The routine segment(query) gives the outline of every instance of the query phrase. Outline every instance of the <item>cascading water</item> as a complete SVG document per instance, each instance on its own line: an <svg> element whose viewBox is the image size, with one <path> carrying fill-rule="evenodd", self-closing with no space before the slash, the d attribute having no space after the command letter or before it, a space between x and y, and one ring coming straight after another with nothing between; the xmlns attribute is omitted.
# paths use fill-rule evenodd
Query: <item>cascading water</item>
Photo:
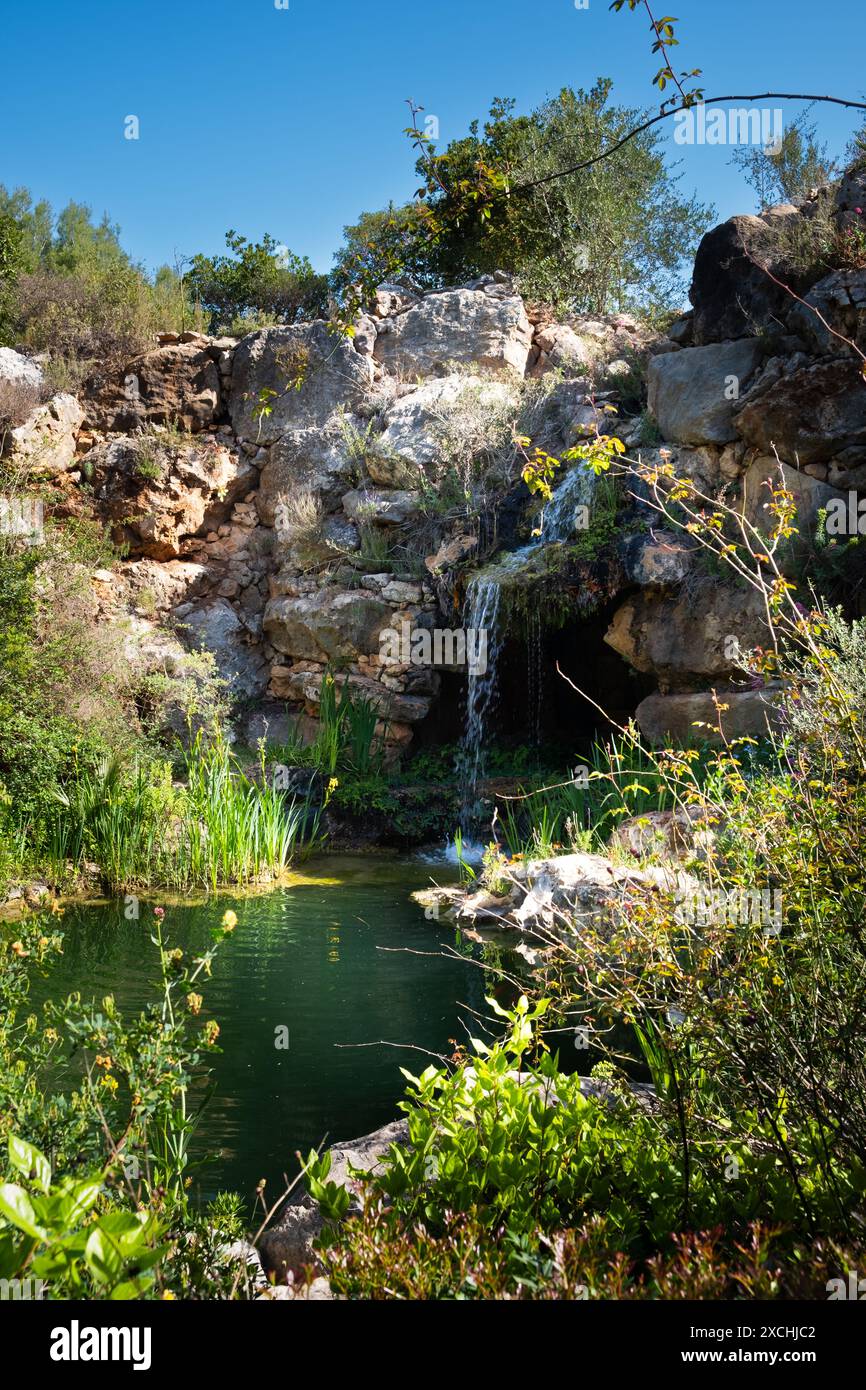
<svg viewBox="0 0 866 1390"><path fill-rule="evenodd" d="M501 643L501 635L498 621L501 593L499 582L495 577L480 575L471 582L467 591L464 613L464 628L475 633L475 649L478 650L478 635L484 633L486 637L486 660L470 666L468 671L466 721L460 757L461 809L461 830L469 834L476 817L477 789L482 769L486 726L495 701L497 690L497 660Z"/></svg>
<svg viewBox="0 0 866 1390"><path fill-rule="evenodd" d="M496 702L498 679L498 659L504 634L500 622L501 580L521 569L529 557L547 544L568 541L581 526L580 509L590 505L596 478L589 468L579 463L562 479L545 511L541 539L503 556L493 571L482 572L468 586L464 610L464 629L475 633L475 651L479 650L477 634L486 634L486 661L468 671L466 720L459 761L461 817L461 832L471 835L478 818L478 786L483 770L486 731ZM533 742L540 743L543 676L541 669L543 615L539 612L529 618L528 663L528 685L529 735Z"/></svg>

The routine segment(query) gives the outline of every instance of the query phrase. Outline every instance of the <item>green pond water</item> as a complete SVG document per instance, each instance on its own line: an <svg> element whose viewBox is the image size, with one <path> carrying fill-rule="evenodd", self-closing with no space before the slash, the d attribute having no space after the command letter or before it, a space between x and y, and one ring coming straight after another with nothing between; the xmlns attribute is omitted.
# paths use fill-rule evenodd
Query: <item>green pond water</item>
<svg viewBox="0 0 866 1390"><path fill-rule="evenodd" d="M205 1014L219 1021L222 1053L209 1059L216 1088L201 1117L193 1152L204 1164L196 1169L195 1188L202 1199L232 1188L251 1201L257 1181L266 1177L268 1194L278 1195L283 1174L297 1172L295 1152L365 1134L394 1118L405 1086L401 1064L417 1074L431 1060L412 1050L378 1045L381 1041L450 1053L449 1039L466 1035L459 1022L461 1002L483 1009L484 972L470 962L440 954L455 935L428 921L409 895L415 889L454 877L446 865L410 860L327 858L306 864L297 882L264 895L238 898L222 894L208 902L166 907L169 942L195 954L209 945L209 929L229 907L237 913L238 927L218 952L212 980L204 984ZM155 898L142 906L139 921L126 921L122 903L69 908L63 920L64 955L39 992L56 999L75 989L96 1000L111 992L122 1009L133 1012L152 999L155 950L149 940ZM276 1029L288 1029L289 1050L275 1047Z"/></svg>

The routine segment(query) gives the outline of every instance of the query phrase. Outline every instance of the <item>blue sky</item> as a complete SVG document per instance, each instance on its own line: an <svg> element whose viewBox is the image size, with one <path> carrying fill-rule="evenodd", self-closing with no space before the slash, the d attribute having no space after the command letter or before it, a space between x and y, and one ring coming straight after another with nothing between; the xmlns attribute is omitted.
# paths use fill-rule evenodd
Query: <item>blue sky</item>
<svg viewBox="0 0 866 1390"><path fill-rule="evenodd" d="M614 78L614 98L627 105L654 105L648 24L642 14L610 14L606 0L577 11L573 0L291 0L284 11L271 0L6 0L2 22L3 80L0 84L0 183L28 186L58 208L72 197L119 222L126 249L151 268L180 254L221 250L229 226L255 239L267 231L326 270L344 225L362 211L406 197L416 186L411 152L403 134L409 96L439 118L442 143L463 134L471 118L484 115L493 96L513 96L524 111L564 85L589 86L599 74ZM866 100L866 0L657 0L678 16L682 67L702 67L707 95L770 90L809 91ZM715 204L721 217L752 208L752 197L723 147L676 147L672 122L664 127L672 159L682 158L683 186ZM833 148L845 145L855 114L816 107L819 128ZM139 117L140 140L123 139L124 117Z"/></svg>

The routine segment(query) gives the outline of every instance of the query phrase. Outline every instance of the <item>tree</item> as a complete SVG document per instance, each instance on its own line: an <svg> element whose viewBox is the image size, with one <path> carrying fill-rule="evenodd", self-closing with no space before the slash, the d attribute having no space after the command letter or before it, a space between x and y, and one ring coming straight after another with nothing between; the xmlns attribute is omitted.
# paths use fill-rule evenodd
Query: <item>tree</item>
<svg viewBox="0 0 866 1390"><path fill-rule="evenodd" d="M748 182L757 194L759 211L778 203L803 201L812 188L826 185L839 173L839 165L829 156L826 144L818 144L816 125L808 122L808 109L787 127L777 148L765 148L761 146L745 146L734 151L731 162L743 172Z"/></svg>
<svg viewBox="0 0 866 1390"><path fill-rule="evenodd" d="M211 329L251 328L267 323L289 324L326 315L328 300L328 281L326 276L316 274L308 258L295 255L268 234L255 244L231 229L224 238L232 255L209 257L200 254L193 257L188 279L191 290L211 316Z"/></svg>
<svg viewBox="0 0 866 1390"><path fill-rule="evenodd" d="M667 169L656 133L646 130L589 171L563 178L551 178L561 167L596 156L631 130L640 113L610 103L611 81L602 78L588 91L566 88L529 115L515 115L513 99L495 99L482 132L475 121L466 138L452 142L440 156L422 143L417 169L426 183L415 206L401 210L403 239L411 242L405 260L410 273L423 285L456 283L497 268L518 275L524 295L549 302L557 311L601 313L628 307L650 309L675 302L682 292L685 262L714 215L712 209L677 194L677 178ZM393 244L376 225L374 215L366 214L356 228L347 229L346 245L337 256L343 267L361 231L367 231L386 263Z"/></svg>

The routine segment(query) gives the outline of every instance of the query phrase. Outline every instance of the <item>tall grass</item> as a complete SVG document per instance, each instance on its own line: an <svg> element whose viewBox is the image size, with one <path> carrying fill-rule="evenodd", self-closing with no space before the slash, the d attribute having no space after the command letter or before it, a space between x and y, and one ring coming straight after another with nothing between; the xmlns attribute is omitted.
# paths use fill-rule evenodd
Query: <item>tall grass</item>
<svg viewBox="0 0 866 1390"><path fill-rule="evenodd" d="M325 674L322 684L318 714L319 727L316 739L305 747L298 738L273 749L275 756L287 763L314 767L330 778L340 771L348 771L362 776L380 772L384 759L384 736L377 735L376 730L380 717L374 704L362 694L354 693L347 678L340 687L332 674Z"/></svg>
<svg viewBox="0 0 866 1390"><path fill-rule="evenodd" d="M246 774L220 734L208 743L199 732L184 756L185 786L172 786L168 764L138 766L130 773L118 759L104 759L93 768L80 769L72 785L57 794L57 811L44 828L41 854L59 883L82 872L87 864L94 864L104 885L112 891L145 886L162 886L180 890L268 880L284 872L297 854L315 842L319 817L310 820L306 804L287 799L268 779L263 757L256 777Z"/></svg>
<svg viewBox="0 0 866 1390"><path fill-rule="evenodd" d="M625 734L593 745L586 765L589 776L518 793L500 808L495 829L511 855L542 859L565 848L601 851L620 820L652 811L669 809L675 804L669 782L635 737Z"/></svg>

